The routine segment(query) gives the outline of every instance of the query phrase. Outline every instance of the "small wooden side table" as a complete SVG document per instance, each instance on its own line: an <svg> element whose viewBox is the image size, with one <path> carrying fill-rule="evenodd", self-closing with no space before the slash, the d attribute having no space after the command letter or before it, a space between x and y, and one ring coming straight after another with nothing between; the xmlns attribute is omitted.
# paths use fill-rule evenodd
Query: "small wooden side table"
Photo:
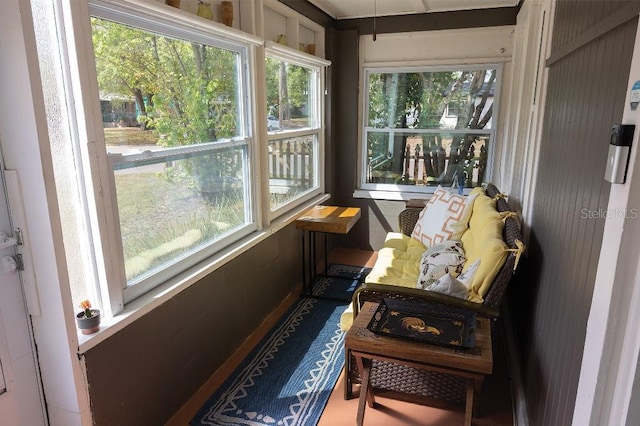
<svg viewBox="0 0 640 426"><path fill-rule="evenodd" d="M315 206L307 211L295 221L296 228L302 231L303 283L304 290L307 295L312 295L312 291L313 281L316 276L316 233L320 233L324 234L324 273L328 275L328 260L327 237L327 233L347 234L359 219L361 215L361 209L357 207ZM306 250L305 233L309 233L308 246L308 250Z"/></svg>
<svg viewBox="0 0 640 426"><path fill-rule="evenodd" d="M493 365L492 354L490 320L478 318L476 337L476 348L468 350L429 344L375 334L366 328L377 309L378 303L366 302L345 337L345 353L348 361L345 366L348 370L351 354L355 357L361 380L360 396L357 415L357 425L363 425L365 402L372 408L375 402L374 394L370 383L373 360L384 361L405 366L457 376L466 379L465 425L470 426L476 402L476 395L480 390L485 375L491 374ZM345 395L351 395L351 389L345 389ZM345 386L352 386L351 381L345 380Z"/></svg>

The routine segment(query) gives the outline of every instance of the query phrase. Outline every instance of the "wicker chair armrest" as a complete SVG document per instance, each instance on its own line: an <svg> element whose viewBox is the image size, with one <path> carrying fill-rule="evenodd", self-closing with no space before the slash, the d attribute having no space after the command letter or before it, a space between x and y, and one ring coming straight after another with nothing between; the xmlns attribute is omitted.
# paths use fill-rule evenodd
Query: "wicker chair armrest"
<svg viewBox="0 0 640 426"><path fill-rule="evenodd" d="M397 299L418 302L424 302L449 306L461 309L466 309L476 312L478 315L489 318L497 318L499 315L499 310L493 307L450 296L445 294L414 288L410 288L383 284L376 284L364 283L358 287L354 293L352 299L353 303L354 319L357 315L360 307L365 301L381 302L384 298Z"/></svg>

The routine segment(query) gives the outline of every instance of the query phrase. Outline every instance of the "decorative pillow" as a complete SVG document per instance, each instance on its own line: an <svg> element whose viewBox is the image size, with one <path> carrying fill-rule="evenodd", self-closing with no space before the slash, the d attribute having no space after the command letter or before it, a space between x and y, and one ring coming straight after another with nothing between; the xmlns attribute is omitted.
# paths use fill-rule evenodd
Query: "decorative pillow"
<svg viewBox="0 0 640 426"><path fill-rule="evenodd" d="M421 259L419 274L416 287L421 289L425 289L446 274L451 274L454 276L458 276L462 270L465 260L464 252L460 241L447 241L425 251Z"/></svg>
<svg viewBox="0 0 640 426"><path fill-rule="evenodd" d="M479 258L474 262L456 278L463 283L467 288L471 287L474 277L480 265L481 259Z"/></svg>
<svg viewBox="0 0 640 426"><path fill-rule="evenodd" d="M460 239L462 233L466 230L469 219L471 215L473 202L477 195L477 191L471 197L466 197L452 193L439 186L435 191L420 214L412 233L411 237L416 239L426 246L429 247L444 241L452 239Z"/></svg>
<svg viewBox="0 0 640 426"><path fill-rule="evenodd" d="M480 259L478 259L456 278L450 274L446 274L425 289L427 290L445 294L463 299L467 299L469 296L469 290L474 276L480 263Z"/></svg>
<svg viewBox="0 0 640 426"><path fill-rule="evenodd" d="M426 290L446 294L455 297L463 299L467 299L469 294L469 290L467 286L458 279L454 277L450 274L446 274L440 278L432 284L427 287Z"/></svg>

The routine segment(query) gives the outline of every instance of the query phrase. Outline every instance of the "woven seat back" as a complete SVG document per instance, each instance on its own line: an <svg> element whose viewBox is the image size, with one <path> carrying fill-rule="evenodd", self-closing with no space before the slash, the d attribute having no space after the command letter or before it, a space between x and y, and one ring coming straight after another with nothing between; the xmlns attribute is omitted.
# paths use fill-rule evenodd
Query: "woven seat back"
<svg viewBox="0 0 640 426"><path fill-rule="evenodd" d="M512 251L507 257L505 262L494 279L490 289L484 299L484 304L492 307L498 310L503 298L511 278L515 271L514 271L516 256ZM503 239L510 249L518 249L515 240L522 240L518 220L512 217L506 218L503 230Z"/></svg>
<svg viewBox="0 0 640 426"><path fill-rule="evenodd" d="M497 197L496 204L496 211L501 212L512 211L508 203L505 198L501 196L501 193L495 185L489 183L486 187L485 192L488 197L493 199Z"/></svg>
<svg viewBox="0 0 640 426"><path fill-rule="evenodd" d="M407 236L411 236L413 230L418 220L420 212L423 209L410 207L405 209L401 211L398 217L400 231Z"/></svg>

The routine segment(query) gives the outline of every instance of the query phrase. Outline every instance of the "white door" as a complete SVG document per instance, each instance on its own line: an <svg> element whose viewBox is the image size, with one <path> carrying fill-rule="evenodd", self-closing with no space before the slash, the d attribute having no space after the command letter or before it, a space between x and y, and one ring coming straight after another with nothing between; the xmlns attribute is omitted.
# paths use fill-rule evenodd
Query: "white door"
<svg viewBox="0 0 640 426"><path fill-rule="evenodd" d="M47 425L43 407L43 401L34 353L31 328L21 283L21 273L13 268L12 260L16 257L17 249L12 240L16 235L11 223L6 193L5 177L2 156L0 150L0 422L2 426Z"/></svg>

